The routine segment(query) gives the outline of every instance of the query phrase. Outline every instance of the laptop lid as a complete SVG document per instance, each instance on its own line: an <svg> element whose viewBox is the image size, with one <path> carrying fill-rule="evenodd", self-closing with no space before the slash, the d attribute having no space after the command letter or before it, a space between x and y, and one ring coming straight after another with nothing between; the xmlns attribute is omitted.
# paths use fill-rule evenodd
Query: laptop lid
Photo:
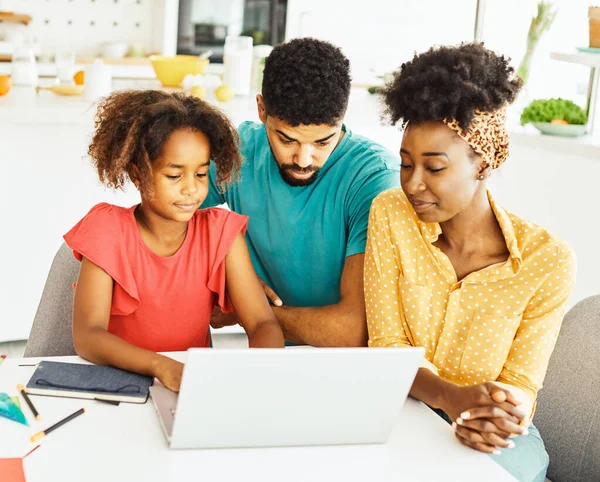
<svg viewBox="0 0 600 482"><path fill-rule="evenodd" d="M404 403L424 354L423 348L324 348L303 350L285 349L213 349L188 349L171 440L170 448L219 448L386 443Z"/></svg>

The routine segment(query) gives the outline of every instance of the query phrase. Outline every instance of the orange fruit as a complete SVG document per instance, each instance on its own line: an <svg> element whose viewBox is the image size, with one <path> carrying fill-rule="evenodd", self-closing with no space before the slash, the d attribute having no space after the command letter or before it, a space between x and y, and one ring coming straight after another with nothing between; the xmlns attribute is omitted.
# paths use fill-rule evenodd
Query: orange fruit
<svg viewBox="0 0 600 482"><path fill-rule="evenodd" d="M76 85L83 85L84 83L84 71L80 70L74 75L73 79Z"/></svg>
<svg viewBox="0 0 600 482"><path fill-rule="evenodd" d="M191 87L190 92L191 95L201 99L205 99L207 91L205 87L200 85L196 85Z"/></svg>
<svg viewBox="0 0 600 482"><path fill-rule="evenodd" d="M556 118L551 120L551 124L564 125L568 125L568 123L566 120L562 119L561 119Z"/></svg>
<svg viewBox="0 0 600 482"><path fill-rule="evenodd" d="M224 84L216 88L214 92L215 96L217 100L222 102L226 102L230 100L234 97L234 93L231 87L228 86Z"/></svg>
<svg viewBox="0 0 600 482"><path fill-rule="evenodd" d="M6 75L0 75L0 96L7 94L10 90L12 86L12 84L11 77Z"/></svg>

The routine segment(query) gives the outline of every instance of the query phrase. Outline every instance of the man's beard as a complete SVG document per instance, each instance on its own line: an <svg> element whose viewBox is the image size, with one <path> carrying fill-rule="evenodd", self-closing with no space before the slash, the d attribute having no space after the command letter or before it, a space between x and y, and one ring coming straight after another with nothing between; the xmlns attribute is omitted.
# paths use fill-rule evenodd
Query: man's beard
<svg viewBox="0 0 600 482"><path fill-rule="evenodd" d="M296 187L308 186L313 183L317 179L320 168L316 167L310 166L306 168L300 168L294 164L285 164L283 165L278 165L280 174L284 182L291 186ZM309 177L305 179L298 179L291 176L289 171L293 171L299 173L303 173L312 172L313 174Z"/></svg>

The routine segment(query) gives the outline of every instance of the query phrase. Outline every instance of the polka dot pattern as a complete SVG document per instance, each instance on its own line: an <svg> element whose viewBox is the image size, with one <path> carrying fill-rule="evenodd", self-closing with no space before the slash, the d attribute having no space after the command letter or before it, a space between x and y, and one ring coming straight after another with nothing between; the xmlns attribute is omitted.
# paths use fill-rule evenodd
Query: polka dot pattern
<svg viewBox="0 0 600 482"><path fill-rule="evenodd" d="M522 389L534 400L541 386L574 282L576 257L565 242L536 225L506 212L489 199L505 238L510 255L508 261L473 272L459 282L449 258L433 244L441 233L439 224L421 222L401 189L392 189L381 194L375 199L371 208L365 261L364 284L370 346L423 346L427 354L423 365L448 380L463 386L495 381L507 383Z"/></svg>

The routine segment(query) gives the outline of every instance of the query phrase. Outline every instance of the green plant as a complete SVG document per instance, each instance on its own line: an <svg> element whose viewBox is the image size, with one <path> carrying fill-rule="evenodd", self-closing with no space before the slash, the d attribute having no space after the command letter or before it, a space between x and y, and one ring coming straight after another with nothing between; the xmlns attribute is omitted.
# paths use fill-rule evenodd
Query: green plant
<svg viewBox="0 0 600 482"><path fill-rule="evenodd" d="M548 123L557 120L561 120L565 121L569 124L577 124L582 125L587 123L587 116L584 110L580 106L569 100L558 98L553 98L549 99L538 99L534 100L523 110L520 120L521 126L530 122L535 123L535 122Z"/></svg>
<svg viewBox="0 0 600 482"><path fill-rule="evenodd" d="M532 19L527 38L527 50L517 70L517 75L522 79L524 84L528 81L531 61L536 48L542 35L549 30L555 19L557 11L555 9L552 1L541 0L537 5L537 15Z"/></svg>

